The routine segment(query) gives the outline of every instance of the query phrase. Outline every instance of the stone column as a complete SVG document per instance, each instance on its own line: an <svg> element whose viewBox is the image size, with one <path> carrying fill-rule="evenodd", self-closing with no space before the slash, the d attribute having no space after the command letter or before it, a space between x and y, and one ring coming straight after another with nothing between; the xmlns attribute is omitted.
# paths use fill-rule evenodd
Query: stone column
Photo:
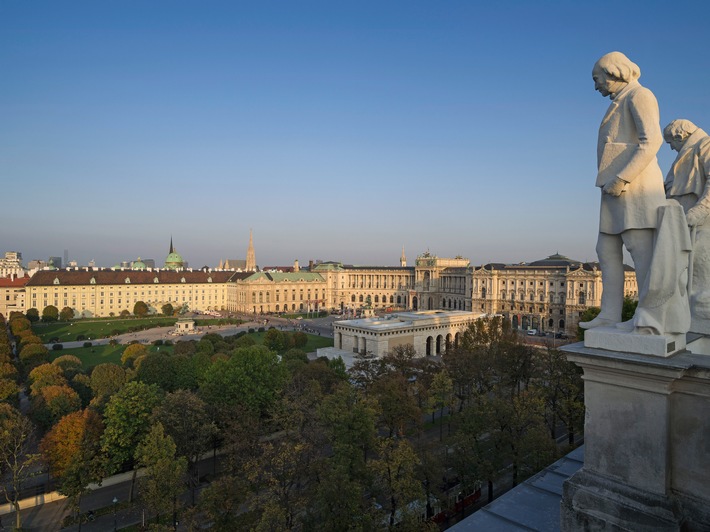
<svg viewBox="0 0 710 532"><path fill-rule="evenodd" d="M563 348L569 360L584 368L585 394L585 456L583 468L564 484L561 512L561 527L563 531L593 530L707 530L710 525L710 356L683 352L668 358L587 348L578 343Z"/></svg>

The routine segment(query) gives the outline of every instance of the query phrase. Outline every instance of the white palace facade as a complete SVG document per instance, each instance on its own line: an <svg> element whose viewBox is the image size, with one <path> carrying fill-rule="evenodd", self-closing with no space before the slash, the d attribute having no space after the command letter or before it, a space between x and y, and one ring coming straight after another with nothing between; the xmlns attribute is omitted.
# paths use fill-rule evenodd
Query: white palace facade
<svg viewBox="0 0 710 532"><path fill-rule="evenodd" d="M414 266L407 266L403 251L399 266L359 266L333 262L321 262L303 270L297 267L259 271L255 263L249 271L214 269L193 270L179 267L182 259L175 253L172 244L165 268L146 268L139 260L133 269L70 268L39 270L25 284L11 287L13 302L21 302L25 309L36 308L40 313L48 305L72 308L77 317L98 317L118 315L125 310L131 312L137 300L147 303L152 312L158 312L165 303L195 311L224 311L255 314L318 311L335 311L347 317L376 313L382 315L407 311L430 311L443 310L492 315L499 314L509 318L515 328L531 328L552 332L575 331L581 313L589 307L599 306L602 288L600 272L596 263L584 263L556 254L540 261L512 265L491 263L475 268L465 257L441 258L427 252L418 256ZM625 294L634 298L637 293L634 271L628 268Z"/></svg>

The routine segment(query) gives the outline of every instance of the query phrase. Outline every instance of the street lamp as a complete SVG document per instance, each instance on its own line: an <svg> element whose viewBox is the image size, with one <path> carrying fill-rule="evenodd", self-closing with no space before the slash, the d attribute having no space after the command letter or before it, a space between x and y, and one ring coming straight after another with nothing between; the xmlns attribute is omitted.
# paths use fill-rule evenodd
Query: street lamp
<svg viewBox="0 0 710 532"><path fill-rule="evenodd" d="M112 501L113 503L113 507L114 527L114 532L118 531L117 530L117 527L116 512L118 500L115 496Z"/></svg>

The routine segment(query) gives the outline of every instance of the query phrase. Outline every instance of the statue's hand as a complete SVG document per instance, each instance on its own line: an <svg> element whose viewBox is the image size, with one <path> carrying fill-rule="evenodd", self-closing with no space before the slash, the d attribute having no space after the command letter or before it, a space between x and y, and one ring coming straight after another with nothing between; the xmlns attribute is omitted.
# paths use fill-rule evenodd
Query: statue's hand
<svg viewBox="0 0 710 532"><path fill-rule="evenodd" d="M612 196L619 197L624 190L624 188L627 183L618 177L611 180L605 184L603 188L603 192Z"/></svg>
<svg viewBox="0 0 710 532"><path fill-rule="evenodd" d="M705 221L708 215L708 210L697 206L689 209L686 215L686 219L689 226L693 227L695 226L702 225Z"/></svg>

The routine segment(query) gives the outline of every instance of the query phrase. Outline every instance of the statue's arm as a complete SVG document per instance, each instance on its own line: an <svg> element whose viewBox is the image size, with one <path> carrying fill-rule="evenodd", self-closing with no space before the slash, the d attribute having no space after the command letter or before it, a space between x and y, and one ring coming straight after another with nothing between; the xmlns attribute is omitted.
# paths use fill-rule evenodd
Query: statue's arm
<svg viewBox="0 0 710 532"><path fill-rule="evenodd" d="M702 194L694 206L689 209L686 216L688 225L692 226L703 225L710 214L710 136L702 142L698 152L698 161L705 180L705 186Z"/></svg>
<svg viewBox="0 0 710 532"><path fill-rule="evenodd" d="M660 119L658 105L654 95L648 89L642 88L632 95L628 103L630 112L634 122L639 141L638 146L633 152L628 162L618 175L619 179L628 183L633 181L654 159L663 142L663 138L660 128Z"/></svg>

